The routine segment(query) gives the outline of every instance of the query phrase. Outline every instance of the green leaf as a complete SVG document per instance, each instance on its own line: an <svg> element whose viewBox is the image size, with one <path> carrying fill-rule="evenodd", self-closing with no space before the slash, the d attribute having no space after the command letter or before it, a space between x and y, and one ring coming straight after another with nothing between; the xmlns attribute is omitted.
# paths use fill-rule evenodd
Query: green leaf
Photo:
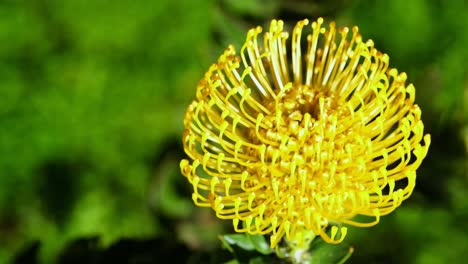
<svg viewBox="0 0 468 264"><path fill-rule="evenodd" d="M327 243L321 240L318 240L318 243L313 243L310 250L311 256L311 263L316 264L341 264L346 262L352 254L354 250L354 248L344 243L336 245Z"/></svg>
<svg viewBox="0 0 468 264"><path fill-rule="evenodd" d="M246 235L248 239L249 239L251 243L257 251L265 255L272 253L272 249L270 247L268 243L263 235Z"/></svg>
<svg viewBox="0 0 468 264"><path fill-rule="evenodd" d="M221 236L220 237L226 249L232 252L234 251L230 245L235 245L245 250L251 251L255 250L262 254L267 255L272 253L274 251L270 247L266 240L264 236L260 235L238 234L230 234Z"/></svg>
<svg viewBox="0 0 468 264"><path fill-rule="evenodd" d="M233 259L229 261L224 263L225 264L239 264L239 261L235 259Z"/></svg>
<svg viewBox="0 0 468 264"><path fill-rule="evenodd" d="M250 251L255 249L255 247L251 240L244 234L226 234L228 235L224 235L220 236L220 240L221 239L223 243L230 252L233 252L232 247L229 246L231 245L236 245L240 247L245 250L249 250Z"/></svg>
<svg viewBox="0 0 468 264"><path fill-rule="evenodd" d="M288 257L287 249L283 247L279 247L275 249L275 253L278 258L283 259L284 259Z"/></svg>
<svg viewBox="0 0 468 264"><path fill-rule="evenodd" d="M271 263L271 260L268 259L264 257L256 257L254 258L253 258L249 260L249 264L262 264Z"/></svg>

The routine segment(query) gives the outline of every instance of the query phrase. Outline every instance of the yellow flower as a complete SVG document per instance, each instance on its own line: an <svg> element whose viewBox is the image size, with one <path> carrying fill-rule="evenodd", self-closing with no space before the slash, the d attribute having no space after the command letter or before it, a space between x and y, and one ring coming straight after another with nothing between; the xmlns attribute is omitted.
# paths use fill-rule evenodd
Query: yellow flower
<svg viewBox="0 0 468 264"><path fill-rule="evenodd" d="M249 31L239 57L231 45L210 68L198 85L195 99L189 106L184 119L185 131L183 139L185 151L192 161L183 159L180 164L182 173L194 187L193 199L196 205L213 208L220 219L232 219L235 231L253 234L269 234L271 247L276 247L284 236L287 241L304 245L311 239L310 234L319 235L329 243L341 243L347 232L345 225L365 227L377 224L381 216L389 214L410 196L415 186L416 172L427 152L430 144L430 135L424 136L420 108L414 104L415 90L413 84L405 85L407 75L389 67L389 57L375 49L372 41L363 42L357 27L337 29L332 21L327 29L322 26L324 19L320 18L308 28L309 20L299 21L292 31L292 39L284 29L282 20L272 20L269 31L263 35L263 43L259 38L262 29L258 27ZM310 29L305 41L302 31Z"/></svg>

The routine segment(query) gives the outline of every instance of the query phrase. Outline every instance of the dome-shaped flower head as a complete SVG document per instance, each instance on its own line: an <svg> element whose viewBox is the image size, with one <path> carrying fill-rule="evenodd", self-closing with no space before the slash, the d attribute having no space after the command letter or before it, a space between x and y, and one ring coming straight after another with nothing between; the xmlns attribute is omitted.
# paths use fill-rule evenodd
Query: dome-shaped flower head
<svg viewBox="0 0 468 264"><path fill-rule="evenodd" d="M195 99L188 108L184 119L185 131L183 139L184 148L190 160L182 160L180 164L182 173L194 187L193 199L196 205L212 208L220 219L231 219L236 231L254 234L269 234L271 247L276 247L282 239L302 244L308 239L307 234L320 235L326 242L339 243L345 238L347 225L365 227L377 224L381 216L389 214L410 196L415 186L416 170L426 155L430 144L430 135L424 136L420 108L414 103L415 89L412 84L406 85L407 75L389 67L389 57L375 49L372 40L364 42L356 26L350 30L346 27L337 29L333 22L323 28L323 18L309 24L308 20L299 21L290 34L284 30L282 20L272 20L269 31L261 36L262 28L248 30L246 41L238 55L231 45L209 69L198 85Z"/></svg>

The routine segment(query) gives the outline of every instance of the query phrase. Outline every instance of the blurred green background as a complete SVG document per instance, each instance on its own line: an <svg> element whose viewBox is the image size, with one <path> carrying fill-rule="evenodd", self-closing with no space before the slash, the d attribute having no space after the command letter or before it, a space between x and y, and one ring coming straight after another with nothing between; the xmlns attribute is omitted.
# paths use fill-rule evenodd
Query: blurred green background
<svg viewBox="0 0 468 264"><path fill-rule="evenodd" d="M178 161L185 156L181 147L182 122L185 108L194 97L197 82L230 42L240 49L248 28L266 24L271 18L281 18L288 22L321 16L347 26L358 25L365 39L372 38L378 49L389 54L391 66L408 73L410 82L416 85L417 102L422 108L426 131L433 135L429 154L418 173L418 183L412 197L391 215L384 217L379 225L367 229L351 228L347 241L356 250L348 263L460 263L468 251L468 178L467 167L468 131L468 82L466 66L468 41L467 8L464 0L320 1L292 0L230 0L206 1L184 0L134 1L86 0L1 0L0 8L0 263L71 263L98 263L111 260L123 263L155 263L163 257L170 257L174 263L217 263L223 257L212 257L216 251L223 255L217 234L231 231L230 224L214 218L211 210L194 208L190 188L179 172Z"/></svg>

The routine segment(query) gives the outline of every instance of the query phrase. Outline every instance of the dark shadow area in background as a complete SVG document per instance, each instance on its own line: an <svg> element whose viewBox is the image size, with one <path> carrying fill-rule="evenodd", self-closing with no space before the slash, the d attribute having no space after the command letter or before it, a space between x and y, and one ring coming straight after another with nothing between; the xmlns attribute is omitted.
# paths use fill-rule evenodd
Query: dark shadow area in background
<svg viewBox="0 0 468 264"><path fill-rule="evenodd" d="M162 145L158 146L157 151L154 151L152 155L149 156L146 162L150 171L155 172L161 171L166 164L172 159L179 160L185 158L182 143L180 138L176 137L170 137L162 141ZM176 224L182 219L177 219L173 217L169 216L165 214L159 210L153 210L154 216L164 228L161 230L163 237L172 238L177 237L176 230ZM178 197L189 197L192 191L189 184L184 181L171 181L175 188L174 189Z"/></svg>
<svg viewBox="0 0 468 264"><path fill-rule="evenodd" d="M154 155L148 157L147 161L146 161L151 172L160 171L165 164L167 162L173 159L178 161L186 158L182 144L181 138L175 137L170 137L162 141L162 146L158 146L157 151L154 151ZM192 192L191 185L184 181L174 181L173 183L175 188L176 194L182 197L190 197Z"/></svg>
<svg viewBox="0 0 468 264"><path fill-rule="evenodd" d="M40 248L40 244L41 245L39 241L34 241L27 244L17 253L17 255L12 262L14 264L35 264L39 263L38 261L38 257Z"/></svg>
<svg viewBox="0 0 468 264"><path fill-rule="evenodd" d="M448 192L448 179L457 176L456 166L452 163L458 161L464 157L466 157L463 140L458 132L463 129L455 124L453 124L436 131L428 131L431 135L431 146L427 156L423 162L424 165L418 171L417 186L415 191L423 195L427 204L434 206L445 207L446 204L450 204L450 195Z"/></svg>
<svg viewBox="0 0 468 264"><path fill-rule="evenodd" d="M60 226L65 224L72 209L79 195L79 182L77 181L86 166L84 161L71 161L59 158L47 161L39 167L38 172L39 175L36 190L40 198L41 205L45 210L49 217Z"/></svg>
<svg viewBox="0 0 468 264"><path fill-rule="evenodd" d="M89 264L108 263L130 263L134 264L159 263L164 262L169 259L171 263L187 263L191 255L189 249L182 244L173 242L163 239L149 239L145 240L127 239L120 240L106 248L101 247L99 236L92 237L80 238L70 242L64 249L58 257L56 263L59 264L81 264L85 263ZM23 249L13 261L14 264L33 264L38 263L37 255L40 249L40 242L36 241Z"/></svg>

